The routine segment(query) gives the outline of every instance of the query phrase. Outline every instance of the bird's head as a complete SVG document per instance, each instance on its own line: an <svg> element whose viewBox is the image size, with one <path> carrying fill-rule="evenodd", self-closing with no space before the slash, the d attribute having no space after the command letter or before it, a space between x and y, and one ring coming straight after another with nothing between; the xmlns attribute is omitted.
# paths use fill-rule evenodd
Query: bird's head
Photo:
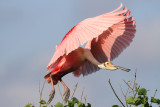
<svg viewBox="0 0 160 107"><path fill-rule="evenodd" d="M120 69L124 71L129 72L131 70L129 69L115 65L110 62L106 62L97 66L102 69L113 70Z"/></svg>
<svg viewBox="0 0 160 107"><path fill-rule="evenodd" d="M114 70L118 69L115 65L110 62L106 62L104 63L103 63L97 66L100 67L98 68L110 70Z"/></svg>
<svg viewBox="0 0 160 107"><path fill-rule="evenodd" d="M110 62L105 62L104 65L106 68L106 69L110 70L114 70L118 69L118 67Z"/></svg>

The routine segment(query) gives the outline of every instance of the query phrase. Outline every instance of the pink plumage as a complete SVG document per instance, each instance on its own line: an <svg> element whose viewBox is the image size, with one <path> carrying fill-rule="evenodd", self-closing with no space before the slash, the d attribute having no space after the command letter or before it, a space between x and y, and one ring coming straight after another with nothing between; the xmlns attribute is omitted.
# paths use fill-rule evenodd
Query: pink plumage
<svg viewBox="0 0 160 107"><path fill-rule="evenodd" d="M48 82L52 82L51 75L53 75L53 81L57 81L62 79L60 78L62 77L68 73L73 72L76 77L80 76L81 74L86 75L96 71L100 69L97 65L100 63L106 62L107 61L111 61L119 55L125 48L129 46L133 39L136 31L135 28L135 22L133 19L133 17L129 17L130 13L130 10L127 11L126 7L123 8L125 9L119 10L122 6L122 3L118 8L108 13L98 16L92 18L88 18L82 21L71 29L65 36L62 41L56 48L56 50L52 58L47 67L47 71L51 69L53 70L50 73L45 76L45 78ZM86 42L86 45L82 48L79 47L85 44ZM55 86L57 82L53 82Z"/></svg>
<svg viewBox="0 0 160 107"><path fill-rule="evenodd" d="M105 40L107 45L103 44L105 49L106 48L108 48L108 50L106 49L105 54L107 56L108 60L111 60L119 55L122 50L127 47L122 43L124 38L125 39L124 42L127 38L128 45L131 42L134 36L135 30L135 21L133 21L133 17L127 18L131 12L126 9L127 8L122 9L124 10L118 11L122 6L122 2L121 5L116 9L111 12L95 17L86 19L81 22L72 28L65 36L60 44L60 45L57 46L56 51L52 58L47 67L47 70L51 69L57 61L58 59L59 58L65 54L67 55L71 52L76 49L81 45L88 42L93 41L94 38L98 38L100 35L104 35L103 31L104 32L110 31L111 28L114 33L110 34L106 34L106 38L107 37L109 38ZM111 48L114 42L114 41L117 37L121 37L119 39L114 46L113 51L115 47L117 52L118 50L118 52L116 55L114 54L111 57L110 54ZM88 48L94 51L96 49L91 49L91 47L86 47L84 48ZM100 54L102 52L99 52L99 55L95 56L97 57L101 57ZM127 15L124 15L124 14L127 10ZM106 60L106 56L105 58L101 58ZM115 23L117 26L117 27L114 25ZM96 44L95 42L93 45ZM116 31L117 33L117 34L115 33ZM93 54L95 53L93 52L92 52ZM113 53L114 53L114 51L112 52ZM117 46L118 44L118 48Z"/></svg>

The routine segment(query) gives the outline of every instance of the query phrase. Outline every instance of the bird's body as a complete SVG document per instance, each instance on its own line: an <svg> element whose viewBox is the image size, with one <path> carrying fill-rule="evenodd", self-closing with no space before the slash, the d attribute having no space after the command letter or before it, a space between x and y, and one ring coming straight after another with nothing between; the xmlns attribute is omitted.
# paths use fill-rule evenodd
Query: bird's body
<svg viewBox="0 0 160 107"><path fill-rule="evenodd" d="M55 54L53 56L47 67L47 70L52 70L45 77L45 78L49 84L51 81L52 89L52 94L49 102L51 101L54 95L54 84L55 86L59 80L64 86L66 88L65 99L68 99L69 95L69 89L62 80L61 78L65 75L69 73L73 72L74 76L80 77L81 73L84 77L85 76L99 70L100 69L106 69L113 70L120 69L128 72L130 70L128 69L114 65L109 61L111 61L119 55L125 48L129 46L132 41L133 38L136 31L135 28L135 22L132 17L127 18L130 14L130 10L127 10L124 6L124 9L120 11L117 11L122 7L122 3L119 7L111 12L98 16L91 18L86 19L82 21L71 29L65 36L62 41L56 48ZM83 47L79 47L83 45L85 44L85 46Z"/></svg>
<svg viewBox="0 0 160 107"><path fill-rule="evenodd" d="M60 60L56 67L48 74L45 76L45 77L48 82L52 81L50 79L50 75L53 74L54 74L55 79L54 77L53 79L54 83L55 86L56 84L60 78L69 73L77 70L86 60L85 56L84 55L84 49L80 47L79 48L73 51L69 54L67 55L62 55L64 56L60 57Z"/></svg>

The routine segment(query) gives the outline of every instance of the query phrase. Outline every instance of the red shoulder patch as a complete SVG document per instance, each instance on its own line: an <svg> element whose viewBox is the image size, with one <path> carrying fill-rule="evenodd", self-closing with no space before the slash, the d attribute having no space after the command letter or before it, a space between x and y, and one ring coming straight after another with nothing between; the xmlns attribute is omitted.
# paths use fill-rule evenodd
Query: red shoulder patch
<svg viewBox="0 0 160 107"><path fill-rule="evenodd" d="M75 28L77 25L75 25L64 37L64 39L63 37L61 44L65 38L66 39L69 35Z"/></svg>

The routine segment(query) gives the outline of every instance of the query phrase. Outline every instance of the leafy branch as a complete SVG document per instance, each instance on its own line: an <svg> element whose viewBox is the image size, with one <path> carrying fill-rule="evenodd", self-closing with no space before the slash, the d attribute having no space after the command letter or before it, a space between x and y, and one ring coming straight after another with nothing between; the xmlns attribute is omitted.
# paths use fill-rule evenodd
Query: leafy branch
<svg viewBox="0 0 160 107"><path fill-rule="evenodd" d="M46 101L44 100L42 100L42 93L44 88L45 82L43 84L42 88L40 88L40 81L39 83L39 92L40 98L39 107L76 107L74 106L79 107L91 107L91 104L89 103L86 104L87 95L86 97L83 96L84 92L84 88L83 87L82 94L80 100L80 101L75 97L73 97L76 91L78 84L78 83L74 86L73 93L70 100L66 101L69 103L65 105L64 103L62 94L58 83L58 86L59 92L62 98L62 102L59 102L54 105L55 106L51 105L48 105ZM32 104L27 104L23 107L36 107ZM82 99L83 97L85 102L83 104Z"/></svg>
<svg viewBox="0 0 160 107"><path fill-rule="evenodd" d="M135 107L139 106L144 107L152 107L152 103L155 103L159 105L160 107L160 99L156 99L155 97L157 90L156 88L153 98L152 96L150 102L148 99L147 92L150 91L144 88L140 88L140 84L139 86L136 82L136 75L137 69L135 72L134 80L131 80L130 82L130 79L127 83L124 79L124 82L127 86L128 87L126 93L124 93L124 90L123 90L121 85L120 84L121 91L125 99L125 106L124 104L118 96L113 88L112 83L111 85L110 78L108 82L109 82L110 86L116 97L121 104L123 106L116 105L111 106L113 107L129 107L133 106ZM131 94L130 96L126 96L129 94Z"/></svg>

